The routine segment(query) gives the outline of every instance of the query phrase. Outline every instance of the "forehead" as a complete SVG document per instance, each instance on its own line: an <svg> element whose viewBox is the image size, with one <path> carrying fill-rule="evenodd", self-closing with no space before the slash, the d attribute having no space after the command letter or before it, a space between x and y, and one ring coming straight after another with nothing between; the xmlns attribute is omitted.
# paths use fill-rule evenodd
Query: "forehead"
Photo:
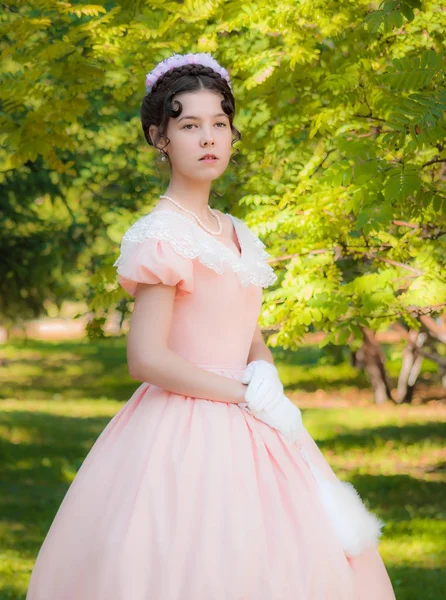
<svg viewBox="0 0 446 600"><path fill-rule="evenodd" d="M207 116L221 111L221 103L223 99L223 95L221 93L202 88L201 90L192 92L183 92L175 96L174 101L177 97L181 103L183 108L181 116L185 114L192 114L196 116Z"/></svg>

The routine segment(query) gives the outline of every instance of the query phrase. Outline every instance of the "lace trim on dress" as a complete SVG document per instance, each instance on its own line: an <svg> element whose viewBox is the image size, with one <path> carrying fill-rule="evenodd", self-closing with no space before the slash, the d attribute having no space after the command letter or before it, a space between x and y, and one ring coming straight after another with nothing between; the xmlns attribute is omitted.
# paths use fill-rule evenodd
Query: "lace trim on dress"
<svg viewBox="0 0 446 600"><path fill-rule="evenodd" d="M270 256L265 250L265 245L249 228L242 220L228 213L234 224L242 254L238 256L221 241L211 235L187 217L176 212L163 209L144 216L137 220L125 233L122 239L120 253L114 264L119 269L119 265L131 255L136 245L147 239L166 240L178 254L186 258L197 259L205 266L220 274L224 273L227 268L232 269L237 275L244 288L251 284L260 286L265 288L273 284L277 279L273 269L265 260ZM185 221L190 227L184 226Z"/></svg>

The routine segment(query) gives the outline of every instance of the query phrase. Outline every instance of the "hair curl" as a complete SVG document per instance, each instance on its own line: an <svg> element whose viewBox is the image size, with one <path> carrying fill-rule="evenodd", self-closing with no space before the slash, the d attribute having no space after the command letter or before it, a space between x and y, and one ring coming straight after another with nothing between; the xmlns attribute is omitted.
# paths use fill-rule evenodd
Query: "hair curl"
<svg viewBox="0 0 446 600"><path fill-rule="evenodd" d="M166 134L169 117L177 118L184 108L178 99L173 100L174 96L181 92L197 91L201 89L208 89L223 94L223 99L221 103L223 112L228 115L233 136L231 145L242 138L241 134L233 124L235 112L235 98L226 80L210 67L199 64L186 64L168 71L156 81L151 91L143 97L140 111L143 133L148 144L156 147L161 138L167 140L167 145L170 141ZM152 124L158 127L158 138L153 142L149 134L149 128ZM179 105L176 110L172 104Z"/></svg>

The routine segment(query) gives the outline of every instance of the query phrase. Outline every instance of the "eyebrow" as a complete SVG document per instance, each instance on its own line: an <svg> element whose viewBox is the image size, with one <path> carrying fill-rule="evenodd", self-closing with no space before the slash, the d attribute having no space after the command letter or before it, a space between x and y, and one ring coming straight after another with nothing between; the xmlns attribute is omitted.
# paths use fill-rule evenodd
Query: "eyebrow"
<svg viewBox="0 0 446 600"><path fill-rule="evenodd" d="M190 115L185 115L187 116L183 116L176 122L179 122L184 119L191 119L200 120L200 117L198 117ZM214 115L214 119L216 117L222 116L227 117L229 116L225 113L219 113Z"/></svg>

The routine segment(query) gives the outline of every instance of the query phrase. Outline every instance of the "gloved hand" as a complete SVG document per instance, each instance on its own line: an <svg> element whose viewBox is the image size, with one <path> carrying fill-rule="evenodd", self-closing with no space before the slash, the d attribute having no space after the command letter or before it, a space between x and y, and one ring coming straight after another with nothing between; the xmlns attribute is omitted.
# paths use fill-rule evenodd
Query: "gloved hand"
<svg viewBox="0 0 446 600"><path fill-rule="evenodd" d="M282 433L291 441L296 441L299 437L303 427L300 410L283 394L283 386L279 378L276 367L272 364L263 360L250 362L243 373L241 381L249 384L245 394L246 403L238 405L245 409L259 419Z"/></svg>
<svg viewBox="0 0 446 600"><path fill-rule="evenodd" d="M278 404L283 393L283 386L281 382L275 365L265 360L257 360L249 363L243 373L241 382L245 384L249 384L245 394L245 399L251 411L256 412L270 408Z"/></svg>
<svg viewBox="0 0 446 600"><path fill-rule="evenodd" d="M282 433L289 441L294 442L299 439L304 427L302 420L300 409L295 405L282 393L280 402L271 408L252 413L253 415L264 422Z"/></svg>

